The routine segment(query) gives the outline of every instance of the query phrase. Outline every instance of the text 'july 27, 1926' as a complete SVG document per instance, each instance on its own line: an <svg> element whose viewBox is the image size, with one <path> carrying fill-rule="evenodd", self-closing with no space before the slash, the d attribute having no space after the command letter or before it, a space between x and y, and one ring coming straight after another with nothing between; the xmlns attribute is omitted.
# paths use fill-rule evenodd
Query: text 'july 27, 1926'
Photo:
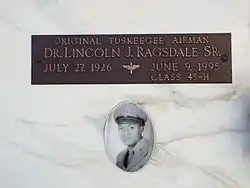
<svg viewBox="0 0 250 188"><path fill-rule="evenodd" d="M232 83L231 41L231 33L209 33L205 34L141 34L119 35L32 35L32 84L151 84L184 83Z"/></svg>

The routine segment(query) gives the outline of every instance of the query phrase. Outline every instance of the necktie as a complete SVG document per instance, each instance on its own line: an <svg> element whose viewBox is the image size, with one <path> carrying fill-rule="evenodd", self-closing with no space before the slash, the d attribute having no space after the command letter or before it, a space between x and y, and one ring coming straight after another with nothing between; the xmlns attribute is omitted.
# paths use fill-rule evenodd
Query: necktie
<svg viewBox="0 0 250 188"><path fill-rule="evenodd" d="M134 154L134 151L130 151L128 150L125 156L124 163L125 168L127 168L127 167L131 160Z"/></svg>

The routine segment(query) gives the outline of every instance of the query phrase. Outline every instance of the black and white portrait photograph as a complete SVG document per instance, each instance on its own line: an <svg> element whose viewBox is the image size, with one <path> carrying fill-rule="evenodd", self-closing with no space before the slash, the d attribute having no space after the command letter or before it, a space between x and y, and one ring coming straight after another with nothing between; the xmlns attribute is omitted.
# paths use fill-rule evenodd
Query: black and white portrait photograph
<svg viewBox="0 0 250 188"><path fill-rule="evenodd" d="M142 107L137 104L130 102L125 101L118 104L112 109L107 118L105 123L104 134L104 139L106 151L109 158L112 162L117 167L124 171L129 172L134 172L139 170L145 167L149 161L151 157L153 150L155 141L154 135L154 131L151 120L148 114Z"/></svg>

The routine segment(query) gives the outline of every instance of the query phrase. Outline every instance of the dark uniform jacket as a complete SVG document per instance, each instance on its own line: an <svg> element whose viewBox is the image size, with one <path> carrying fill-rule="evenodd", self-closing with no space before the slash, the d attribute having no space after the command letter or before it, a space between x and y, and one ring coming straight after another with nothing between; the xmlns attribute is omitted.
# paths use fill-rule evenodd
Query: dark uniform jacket
<svg viewBox="0 0 250 188"><path fill-rule="evenodd" d="M131 153L133 153L132 157L129 161L127 160L129 151L129 149L126 149L121 152L117 155L117 160L116 165L120 168L125 171L131 172L136 171L140 169L147 163L150 158L152 152L152 148L149 143L149 141L144 138L142 138L132 149Z"/></svg>

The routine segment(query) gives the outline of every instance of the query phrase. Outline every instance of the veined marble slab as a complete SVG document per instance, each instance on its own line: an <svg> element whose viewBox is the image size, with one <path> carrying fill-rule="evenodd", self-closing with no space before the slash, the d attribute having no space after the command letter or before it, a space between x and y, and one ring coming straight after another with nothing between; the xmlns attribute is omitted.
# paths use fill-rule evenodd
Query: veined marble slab
<svg viewBox="0 0 250 188"><path fill-rule="evenodd" d="M26 0L22 1L10 0L1 3L0 10L1 54L1 84L2 88L0 96L1 107L0 144L0 187L7 188L50 188L87 187L96 188L100 187L187 188L250 188L250 167L249 154L250 150L249 119L250 94L249 87L250 71L249 10L249 0L221 0L215 1L199 0L182 1L178 0L134 1L118 1L50 0ZM194 32L232 32L233 68L233 85L186 85L92 86L31 86L30 38L30 34L39 34L78 33L82 34L117 33L172 33L175 32L181 33ZM102 133L105 119L112 107L123 100L128 100L138 103L144 107L150 115L156 135L156 146L152 160L143 170L136 173L125 173L111 163L105 151Z"/></svg>

